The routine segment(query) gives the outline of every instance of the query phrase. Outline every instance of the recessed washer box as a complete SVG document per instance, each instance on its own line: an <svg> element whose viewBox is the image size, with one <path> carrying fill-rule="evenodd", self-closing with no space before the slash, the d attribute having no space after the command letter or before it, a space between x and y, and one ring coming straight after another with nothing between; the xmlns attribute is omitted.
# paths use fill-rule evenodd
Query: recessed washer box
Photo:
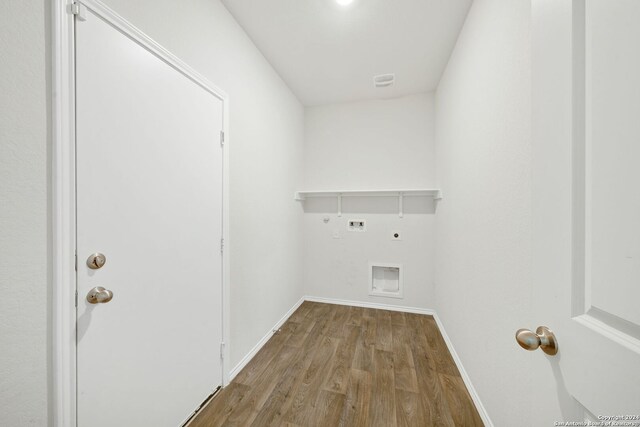
<svg viewBox="0 0 640 427"><path fill-rule="evenodd" d="M369 295L376 296L380 296L396 298L403 298L403 270L401 264L369 262Z"/></svg>

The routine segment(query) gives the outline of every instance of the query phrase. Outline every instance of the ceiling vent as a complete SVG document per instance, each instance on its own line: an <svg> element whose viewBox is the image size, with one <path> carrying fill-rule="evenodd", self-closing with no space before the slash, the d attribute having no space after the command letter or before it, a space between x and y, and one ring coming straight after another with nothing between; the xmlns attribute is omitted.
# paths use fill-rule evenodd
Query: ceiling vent
<svg viewBox="0 0 640 427"><path fill-rule="evenodd" d="M393 74L384 74L382 75L378 75L373 77L374 85L376 87L388 87L393 85L395 81L395 75Z"/></svg>

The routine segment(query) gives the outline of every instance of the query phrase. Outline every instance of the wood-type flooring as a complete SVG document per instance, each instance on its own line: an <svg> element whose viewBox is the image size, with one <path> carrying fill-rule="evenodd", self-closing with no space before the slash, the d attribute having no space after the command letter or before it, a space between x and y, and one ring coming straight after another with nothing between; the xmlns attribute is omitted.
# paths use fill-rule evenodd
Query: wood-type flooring
<svg viewBox="0 0 640 427"><path fill-rule="evenodd" d="M436 324L432 316L366 308L310 302L302 304L227 387L220 391L189 423L188 427L234 426L286 426L290 427L333 426L378 426L383 427L406 426L479 426L483 424Z"/></svg>

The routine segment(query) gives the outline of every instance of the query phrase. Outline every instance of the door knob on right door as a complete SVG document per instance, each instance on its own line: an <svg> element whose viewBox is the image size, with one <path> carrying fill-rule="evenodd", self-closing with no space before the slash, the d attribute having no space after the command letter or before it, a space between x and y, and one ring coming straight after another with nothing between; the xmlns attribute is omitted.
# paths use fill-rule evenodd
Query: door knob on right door
<svg viewBox="0 0 640 427"><path fill-rule="evenodd" d="M526 329L520 329L515 333L516 340L521 347L527 350L532 351L541 348L547 355L555 355L558 351L558 344L555 335L550 329L545 326L539 326L534 334L533 331Z"/></svg>

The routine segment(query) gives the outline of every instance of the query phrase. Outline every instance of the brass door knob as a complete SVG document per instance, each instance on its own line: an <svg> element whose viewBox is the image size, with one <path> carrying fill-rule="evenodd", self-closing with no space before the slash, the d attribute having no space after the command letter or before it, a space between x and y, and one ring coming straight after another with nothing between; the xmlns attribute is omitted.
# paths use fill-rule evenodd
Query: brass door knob
<svg viewBox="0 0 640 427"><path fill-rule="evenodd" d="M541 348L547 355L555 355L558 351L558 344L555 335L550 329L545 326L539 326L535 333L527 329L520 329L517 331L515 336L518 343L521 347L527 350L532 351Z"/></svg>
<svg viewBox="0 0 640 427"><path fill-rule="evenodd" d="M107 303L112 300L113 296L113 292L104 288L105 287L98 286L90 290L86 298L89 303L94 304L103 303Z"/></svg>

